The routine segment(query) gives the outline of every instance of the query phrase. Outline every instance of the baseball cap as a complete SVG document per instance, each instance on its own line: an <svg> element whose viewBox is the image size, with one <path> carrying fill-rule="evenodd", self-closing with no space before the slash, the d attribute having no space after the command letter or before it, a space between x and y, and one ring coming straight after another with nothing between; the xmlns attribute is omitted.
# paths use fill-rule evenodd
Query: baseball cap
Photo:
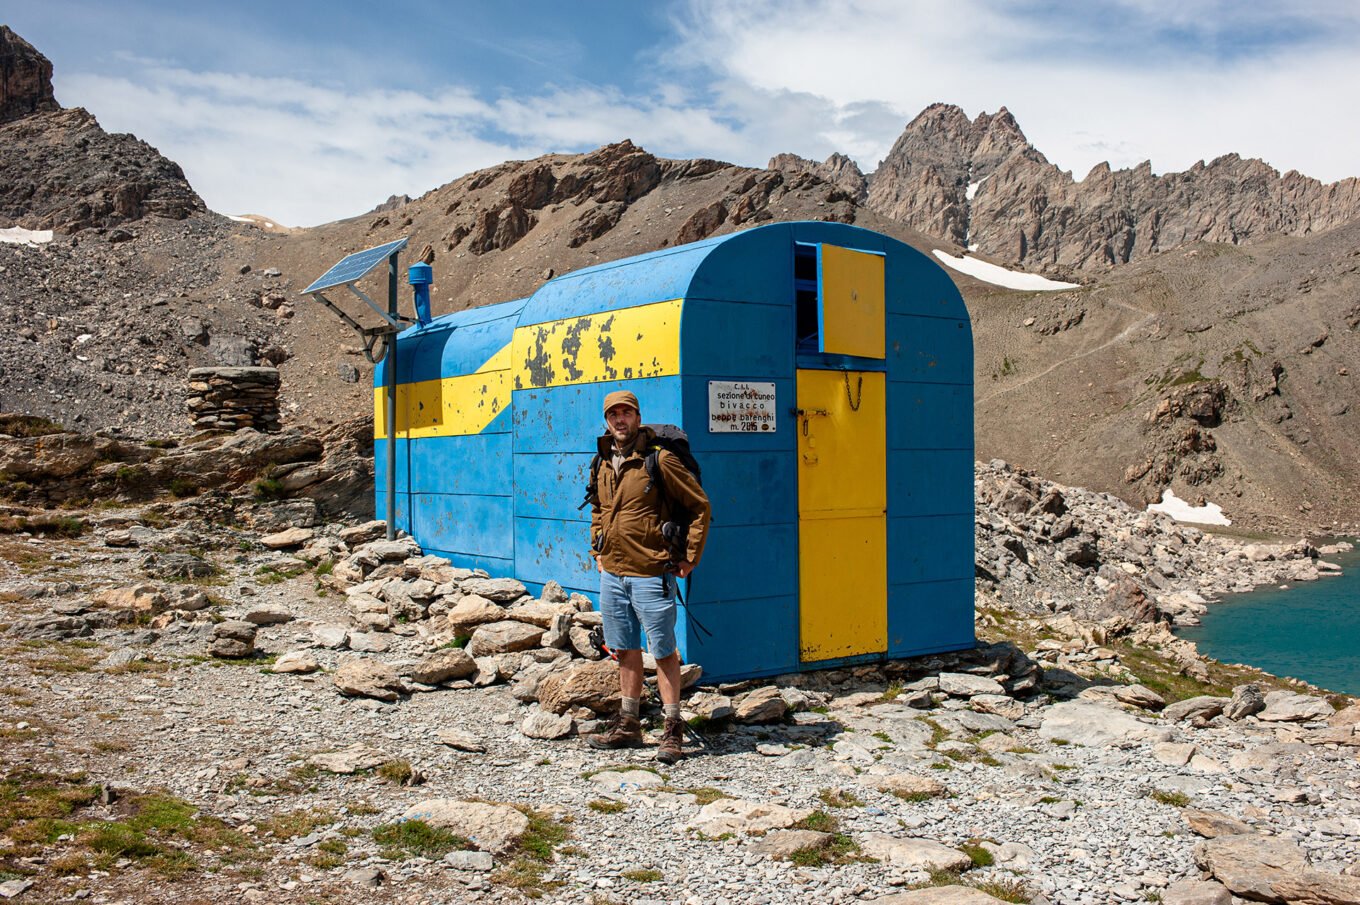
<svg viewBox="0 0 1360 905"><path fill-rule="evenodd" d="M627 405L631 407L636 411L640 413L640 406L636 397L632 392L626 391L615 391L606 395L604 402L603 411L606 415L612 407L619 405Z"/></svg>

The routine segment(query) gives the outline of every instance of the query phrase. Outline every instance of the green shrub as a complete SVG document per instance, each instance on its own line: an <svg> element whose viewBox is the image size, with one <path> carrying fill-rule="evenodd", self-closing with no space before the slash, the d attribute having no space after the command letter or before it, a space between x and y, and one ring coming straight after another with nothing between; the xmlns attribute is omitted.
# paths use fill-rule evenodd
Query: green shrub
<svg viewBox="0 0 1360 905"><path fill-rule="evenodd" d="M267 502L280 500L285 498L286 492L281 481L270 476L263 476L256 480L253 485L252 492L255 499L260 502Z"/></svg>
<svg viewBox="0 0 1360 905"><path fill-rule="evenodd" d="M171 494L177 498L185 498L199 494L199 487L195 482L189 479L181 477L174 477L169 483L168 488Z"/></svg>

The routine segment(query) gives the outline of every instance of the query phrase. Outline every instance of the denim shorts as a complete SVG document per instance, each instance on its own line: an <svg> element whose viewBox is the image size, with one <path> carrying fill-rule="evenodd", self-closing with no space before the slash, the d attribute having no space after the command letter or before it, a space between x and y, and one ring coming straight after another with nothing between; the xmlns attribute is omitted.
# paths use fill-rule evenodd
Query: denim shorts
<svg viewBox="0 0 1360 905"><path fill-rule="evenodd" d="M606 571L601 574L600 606L606 643L613 651L641 650L641 631L646 633L649 652L657 659L668 657L677 650L675 633L677 580L672 574L650 577L618 576Z"/></svg>

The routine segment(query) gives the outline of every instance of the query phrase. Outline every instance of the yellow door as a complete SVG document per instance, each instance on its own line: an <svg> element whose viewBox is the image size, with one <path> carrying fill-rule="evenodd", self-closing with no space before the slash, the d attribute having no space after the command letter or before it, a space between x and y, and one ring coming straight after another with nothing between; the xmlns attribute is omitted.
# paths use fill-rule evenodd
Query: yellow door
<svg viewBox="0 0 1360 905"><path fill-rule="evenodd" d="M797 371L798 445L800 604L800 650L803 663L886 651L887 636L887 589L885 377L884 373L829 370L801 370Z"/></svg>

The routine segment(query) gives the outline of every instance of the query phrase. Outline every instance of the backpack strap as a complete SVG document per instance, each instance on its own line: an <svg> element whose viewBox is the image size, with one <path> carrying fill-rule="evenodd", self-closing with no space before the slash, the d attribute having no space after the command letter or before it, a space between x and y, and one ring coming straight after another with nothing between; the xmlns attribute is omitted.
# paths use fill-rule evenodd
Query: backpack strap
<svg viewBox="0 0 1360 905"><path fill-rule="evenodd" d="M659 454L664 447L658 444L650 449L644 459L644 467L648 476L648 482L644 490L644 494L650 492L654 485L660 486L661 496L665 497L665 486L659 466Z"/></svg>
<svg viewBox="0 0 1360 905"><path fill-rule="evenodd" d="M593 457L590 466L588 481L583 501L578 507L578 511L593 503L598 503L598 471L603 460L597 452Z"/></svg>

